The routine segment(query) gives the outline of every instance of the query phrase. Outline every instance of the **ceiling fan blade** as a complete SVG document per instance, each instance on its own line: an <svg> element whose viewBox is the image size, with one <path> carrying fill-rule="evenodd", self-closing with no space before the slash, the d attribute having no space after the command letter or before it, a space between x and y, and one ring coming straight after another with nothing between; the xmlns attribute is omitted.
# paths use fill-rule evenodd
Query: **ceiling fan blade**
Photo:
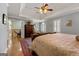
<svg viewBox="0 0 79 59"><path fill-rule="evenodd" d="M48 11L53 11L53 9L48 9Z"/></svg>
<svg viewBox="0 0 79 59"><path fill-rule="evenodd" d="M47 2L45 5L46 6L48 6Z"/></svg>

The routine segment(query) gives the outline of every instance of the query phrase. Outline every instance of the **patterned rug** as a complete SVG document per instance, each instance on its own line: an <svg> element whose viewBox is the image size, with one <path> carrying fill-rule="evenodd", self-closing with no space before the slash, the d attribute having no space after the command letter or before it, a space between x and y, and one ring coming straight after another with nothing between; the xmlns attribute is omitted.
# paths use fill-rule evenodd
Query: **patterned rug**
<svg viewBox="0 0 79 59"><path fill-rule="evenodd" d="M21 45L24 56L31 56L32 55L30 49L29 50L31 43L31 38L25 38L27 39L20 40Z"/></svg>

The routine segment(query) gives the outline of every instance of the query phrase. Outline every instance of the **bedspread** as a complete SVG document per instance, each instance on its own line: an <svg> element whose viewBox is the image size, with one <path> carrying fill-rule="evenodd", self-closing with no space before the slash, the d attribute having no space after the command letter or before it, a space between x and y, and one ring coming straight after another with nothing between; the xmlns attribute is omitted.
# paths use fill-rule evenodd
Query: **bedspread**
<svg viewBox="0 0 79 59"><path fill-rule="evenodd" d="M31 49L36 52L39 56L75 56L79 55L79 42L77 41L76 41L75 37L76 35L67 34L61 33L57 33L55 34L49 34L37 37L38 38L35 38L32 44L32 48Z"/></svg>

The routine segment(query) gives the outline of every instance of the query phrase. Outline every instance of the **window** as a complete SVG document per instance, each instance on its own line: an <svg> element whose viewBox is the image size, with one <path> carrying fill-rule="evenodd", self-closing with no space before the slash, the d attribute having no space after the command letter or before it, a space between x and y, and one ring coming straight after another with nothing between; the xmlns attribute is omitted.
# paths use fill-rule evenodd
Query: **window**
<svg viewBox="0 0 79 59"><path fill-rule="evenodd" d="M34 26L35 30L35 32L45 32L46 30L46 26L44 22L40 22L38 24L37 22Z"/></svg>
<svg viewBox="0 0 79 59"><path fill-rule="evenodd" d="M54 24L53 22L54 26L54 32L60 32L60 20L54 20Z"/></svg>
<svg viewBox="0 0 79 59"><path fill-rule="evenodd" d="M42 21L41 28L41 32L46 32L46 24L43 22Z"/></svg>

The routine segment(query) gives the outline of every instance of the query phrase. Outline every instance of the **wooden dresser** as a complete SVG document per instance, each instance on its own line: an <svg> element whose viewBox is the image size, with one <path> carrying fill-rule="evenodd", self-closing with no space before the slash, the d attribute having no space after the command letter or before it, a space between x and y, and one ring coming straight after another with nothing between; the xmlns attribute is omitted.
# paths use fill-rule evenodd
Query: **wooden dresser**
<svg viewBox="0 0 79 59"><path fill-rule="evenodd" d="M30 37L31 37L32 33L33 35L34 30L34 26L30 24L25 24L24 28L25 27L24 31L25 29L25 38Z"/></svg>

